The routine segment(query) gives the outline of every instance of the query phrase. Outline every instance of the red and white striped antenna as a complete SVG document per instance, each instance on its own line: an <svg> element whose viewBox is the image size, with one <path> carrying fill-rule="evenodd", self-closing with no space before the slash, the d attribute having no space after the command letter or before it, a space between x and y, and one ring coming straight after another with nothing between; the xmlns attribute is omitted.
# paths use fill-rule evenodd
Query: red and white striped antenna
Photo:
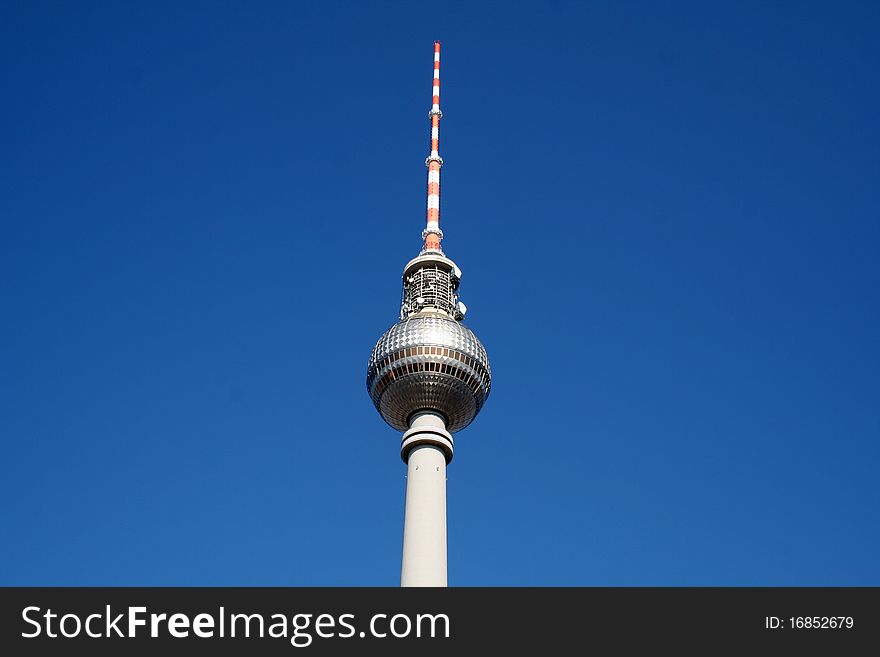
<svg viewBox="0 0 880 657"><path fill-rule="evenodd" d="M442 114L440 107L440 81L439 77L440 65L440 42L435 40L434 49L432 107L429 113L431 124L431 150L426 162L428 169L427 213L427 225L423 233L424 244L423 251L432 251L443 252L440 245L443 235L439 227L440 171L443 161L439 154L439 125Z"/></svg>

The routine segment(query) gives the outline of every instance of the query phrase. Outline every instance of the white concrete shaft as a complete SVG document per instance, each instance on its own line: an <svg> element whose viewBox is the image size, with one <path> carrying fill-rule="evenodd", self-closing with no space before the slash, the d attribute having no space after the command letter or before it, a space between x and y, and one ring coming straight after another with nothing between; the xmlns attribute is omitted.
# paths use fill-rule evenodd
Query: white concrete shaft
<svg viewBox="0 0 880 657"><path fill-rule="evenodd" d="M427 443L415 446L409 453L408 460L401 582L401 587L447 587L446 454L437 446ZM448 436L443 419L437 415L426 413L415 417L407 434L418 434L421 428L428 434L436 434L438 430Z"/></svg>

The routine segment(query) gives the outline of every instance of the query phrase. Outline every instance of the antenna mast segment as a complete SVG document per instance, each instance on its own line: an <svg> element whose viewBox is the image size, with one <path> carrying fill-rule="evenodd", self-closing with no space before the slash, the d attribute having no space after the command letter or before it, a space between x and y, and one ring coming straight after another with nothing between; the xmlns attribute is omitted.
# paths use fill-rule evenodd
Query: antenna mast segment
<svg viewBox="0 0 880 657"><path fill-rule="evenodd" d="M429 113L431 124L431 147L430 154L426 160L428 170L427 225L423 233L424 244L422 252L433 251L442 253L441 244L443 234L439 227L440 171L443 161L439 154L439 124L442 114L440 107L440 81L439 77L440 65L440 41L435 41L434 49L432 107Z"/></svg>

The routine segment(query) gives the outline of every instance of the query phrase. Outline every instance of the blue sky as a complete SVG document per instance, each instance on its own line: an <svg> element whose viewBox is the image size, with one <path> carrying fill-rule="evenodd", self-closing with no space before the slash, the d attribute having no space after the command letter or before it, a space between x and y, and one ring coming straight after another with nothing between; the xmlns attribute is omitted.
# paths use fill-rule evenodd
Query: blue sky
<svg viewBox="0 0 880 657"><path fill-rule="evenodd" d="M364 388L367 358L375 340L397 317L401 268L418 251L424 215L432 41L443 41L443 247L462 269L469 324L489 349L494 391L477 421L459 435L449 474L449 554L451 585L879 585L880 350L878 5L874 3L305 3L4 3L0 11L0 187L2 326L0 353L0 518L0 584L44 585L397 585L405 484L398 434L379 419Z"/></svg>

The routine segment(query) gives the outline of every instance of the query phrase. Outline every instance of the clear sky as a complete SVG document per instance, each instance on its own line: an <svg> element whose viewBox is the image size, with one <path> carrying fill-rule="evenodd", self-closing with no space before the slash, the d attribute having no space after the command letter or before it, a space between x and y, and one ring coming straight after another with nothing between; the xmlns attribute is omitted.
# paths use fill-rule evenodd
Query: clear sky
<svg viewBox="0 0 880 657"><path fill-rule="evenodd" d="M433 40L442 40L443 248L463 269L462 298L470 308L468 324L487 346L495 376L492 394L478 419L460 434L448 475L450 585L880 585L880 256L880 56L878 3L654 2L417 3L151 2L4 2L0 8L0 299L0 469L0 583L40 585L397 585L399 575L405 482L398 433L383 423L365 392L366 363L374 341L397 319L402 265L418 253L424 216Z"/></svg>

